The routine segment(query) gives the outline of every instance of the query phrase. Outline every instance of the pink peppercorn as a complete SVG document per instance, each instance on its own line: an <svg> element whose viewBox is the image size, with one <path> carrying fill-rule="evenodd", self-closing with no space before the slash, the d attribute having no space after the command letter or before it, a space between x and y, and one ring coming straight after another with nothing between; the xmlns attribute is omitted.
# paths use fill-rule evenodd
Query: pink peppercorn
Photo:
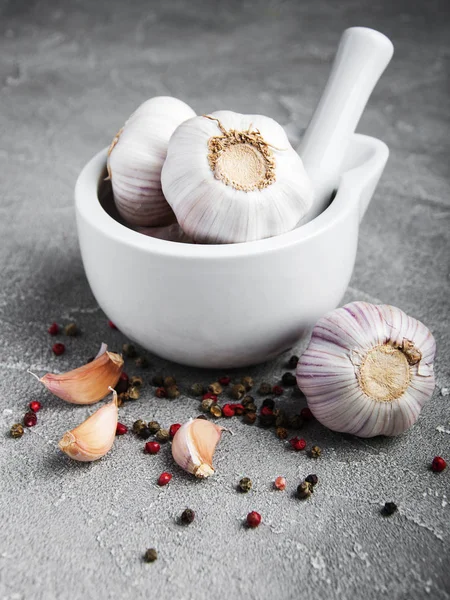
<svg viewBox="0 0 450 600"><path fill-rule="evenodd" d="M312 420L314 417L311 411L307 406L300 411L300 416L306 421Z"/></svg>
<svg viewBox="0 0 450 600"><path fill-rule="evenodd" d="M29 405L30 410L34 413L37 413L42 407L41 403L37 401L31 401Z"/></svg>
<svg viewBox="0 0 450 600"><path fill-rule="evenodd" d="M261 411L260 409L260 414L265 416L269 416L273 415L273 411L270 407L266 406L262 406Z"/></svg>
<svg viewBox="0 0 450 600"><path fill-rule="evenodd" d="M52 348L53 353L57 356L58 356L62 355L65 351L65 345L62 343L55 343Z"/></svg>
<svg viewBox="0 0 450 600"><path fill-rule="evenodd" d="M230 384L231 378L228 376L223 376L218 379L218 381L221 385L226 386Z"/></svg>
<svg viewBox="0 0 450 600"><path fill-rule="evenodd" d="M214 401L215 402L217 402L217 395L209 392L207 393L206 393L202 396L202 400L205 400L210 399Z"/></svg>
<svg viewBox="0 0 450 600"><path fill-rule="evenodd" d="M57 335L59 331L59 325L55 322L51 324L48 329L48 333L51 335Z"/></svg>
<svg viewBox="0 0 450 600"><path fill-rule="evenodd" d="M235 416L235 411L234 407L230 404L225 404L222 408L222 412L223 416L227 417L231 417Z"/></svg>
<svg viewBox="0 0 450 600"><path fill-rule="evenodd" d="M284 490L286 487L286 480L284 477L280 476L276 478L274 482L274 487L279 490Z"/></svg>
<svg viewBox="0 0 450 600"><path fill-rule="evenodd" d="M145 445L145 449L148 453L153 455L158 453L160 450L160 444L157 442L147 442Z"/></svg>
<svg viewBox="0 0 450 600"><path fill-rule="evenodd" d="M165 398L167 395L166 389L163 387L157 387L155 391L155 395L159 398Z"/></svg>
<svg viewBox="0 0 450 600"><path fill-rule="evenodd" d="M295 451L300 451L305 449L307 444L305 440L304 439L300 439L297 437L295 437L288 441L292 447Z"/></svg>
<svg viewBox="0 0 450 600"><path fill-rule="evenodd" d="M170 437L173 438L177 432L181 427L181 424L175 423L170 426L169 431Z"/></svg>
<svg viewBox="0 0 450 600"><path fill-rule="evenodd" d="M439 456L435 456L431 464L431 469L435 472L441 472L446 468L447 464L445 460L441 457Z"/></svg>
<svg viewBox="0 0 450 600"><path fill-rule="evenodd" d="M172 478L172 476L171 474L167 472L162 472L158 479L158 485L160 486L164 486L168 484Z"/></svg>
<svg viewBox="0 0 450 600"><path fill-rule="evenodd" d="M278 385L274 385L272 389L273 394L277 396L281 396L282 395L284 391L283 387L282 387Z"/></svg>
<svg viewBox="0 0 450 600"><path fill-rule="evenodd" d="M258 512L254 511L248 513L246 520L247 521L247 525L251 528L255 528L259 526L261 522L261 516Z"/></svg>
<svg viewBox="0 0 450 600"><path fill-rule="evenodd" d="M128 432L128 428L123 424L119 422L116 427L116 435L123 435L127 433Z"/></svg>
<svg viewBox="0 0 450 600"><path fill-rule="evenodd" d="M36 425L37 423L37 417L35 413L33 412L28 412L24 415L23 422L26 427L32 427Z"/></svg>

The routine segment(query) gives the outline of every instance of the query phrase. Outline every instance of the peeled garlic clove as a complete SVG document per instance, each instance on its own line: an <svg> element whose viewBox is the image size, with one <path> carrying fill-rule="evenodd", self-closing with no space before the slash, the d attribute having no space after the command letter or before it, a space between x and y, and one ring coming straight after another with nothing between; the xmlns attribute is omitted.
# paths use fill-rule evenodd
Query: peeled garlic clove
<svg viewBox="0 0 450 600"><path fill-rule="evenodd" d="M214 474L212 462L215 449L221 437L221 434L224 428L204 419L191 419L177 431L172 443L172 454L175 461L179 466L188 472L193 474L198 478L205 478Z"/></svg>
<svg viewBox="0 0 450 600"><path fill-rule="evenodd" d="M115 387L121 374L124 362L122 357L118 354L106 351L106 350L92 361L74 370L61 374L53 374L49 373L38 380L45 385L49 391L58 397L70 403L79 404L93 404L106 397L109 392L109 387Z"/></svg>
<svg viewBox="0 0 450 600"><path fill-rule="evenodd" d="M112 142L108 154L107 166L112 185L114 200L120 214L130 225L151 226L161 226L175 221L175 217L171 208L165 199L162 191L160 177L170 138L177 127L185 120L195 116L195 112L185 103L175 98L162 96L153 98L143 103L130 117Z"/></svg>
<svg viewBox="0 0 450 600"><path fill-rule="evenodd" d="M173 210L182 229L196 242L213 243L227 243L251 241L274 236L291 230L308 211L313 203L313 189L300 157L291 146L282 127L273 119L259 115L244 115L228 111L219 111L211 114L190 119L179 126L171 138L161 176L162 186L166 198Z"/></svg>
<svg viewBox="0 0 450 600"><path fill-rule="evenodd" d="M435 341L430 331L420 322L395 307L387 305L374 305L363 302L354 302L331 312L319 320L314 328L309 346L299 360L296 375L298 385L305 395L309 406L314 415L322 424L335 431L350 433L362 437L372 437L378 435L394 436L404 432L415 423L425 402L432 396L435 384L433 365L436 348Z"/></svg>
<svg viewBox="0 0 450 600"><path fill-rule="evenodd" d="M71 458L78 461L89 462L97 460L104 456L112 448L116 434L118 418L117 394L113 389L113 400L99 409L92 415L76 428L65 433L58 445L61 450Z"/></svg>

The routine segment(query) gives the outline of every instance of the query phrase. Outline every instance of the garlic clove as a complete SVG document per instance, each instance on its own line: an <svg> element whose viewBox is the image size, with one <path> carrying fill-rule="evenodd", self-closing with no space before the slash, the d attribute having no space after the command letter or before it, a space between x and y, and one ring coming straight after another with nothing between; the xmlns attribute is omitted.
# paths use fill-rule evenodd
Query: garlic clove
<svg viewBox="0 0 450 600"><path fill-rule="evenodd" d="M118 210L123 219L131 225L146 226L162 226L175 222L175 216L162 191L160 177L170 138L177 127L185 120L195 116L195 112L185 103L175 98L162 96L149 99L138 107L113 140L108 153L107 166L112 185L114 200Z"/></svg>
<svg viewBox="0 0 450 600"><path fill-rule="evenodd" d="M433 393L435 383L433 365L436 347L432 334L424 325L393 306L354 302L329 313L319 320L314 328L309 345L297 364L297 384L306 396L309 407L317 419L330 429L365 437L380 435L394 436L404 432L415 423L423 406Z"/></svg>
<svg viewBox="0 0 450 600"><path fill-rule="evenodd" d="M113 400L109 403L103 406L81 424L72 430L65 433L58 444L59 448L72 459L83 462L89 462L97 460L101 458L112 448L116 435L116 431L118 419L118 402L116 390L113 390Z"/></svg>
<svg viewBox="0 0 450 600"><path fill-rule="evenodd" d="M204 419L191 419L177 431L172 443L172 454L175 461L179 466L188 472L193 474L198 478L205 478L214 474L214 469L212 465L213 456L217 445L220 440L222 432L224 428Z"/></svg>
<svg viewBox="0 0 450 600"><path fill-rule="evenodd" d="M124 362L122 357L118 354L106 351L107 346L102 346L101 351L104 349L103 353L98 356L93 361L71 371L61 374L54 374L48 373L41 378L36 377L40 382L44 384L49 391L58 397L67 402L75 404L93 404L104 398L108 395L110 387L115 387L121 374Z"/></svg>
<svg viewBox="0 0 450 600"><path fill-rule="evenodd" d="M182 229L196 242L211 243L229 243L250 241L274 236L293 229L301 218L307 213L313 202L313 189L300 157L291 146L282 127L275 120L259 115L243 115L229 111L219 111L208 115L191 118L180 125L170 139L166 159L161 174L163 192L173 210Z"/></svg>

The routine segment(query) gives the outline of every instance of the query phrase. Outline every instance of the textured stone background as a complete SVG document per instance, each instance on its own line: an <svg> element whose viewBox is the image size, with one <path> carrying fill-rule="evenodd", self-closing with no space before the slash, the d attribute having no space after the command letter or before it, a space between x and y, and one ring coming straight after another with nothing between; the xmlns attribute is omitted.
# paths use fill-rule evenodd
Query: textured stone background
<svg viewBox="0 0 450 600"><path fill-rule="evenodd" d="M0 597L4 600L69 598L256 598L334 598L450 599L449 469L437 476L427 468L435 453L450 458L449 367L449 222L449 5L446 1L358 0L207 2L168 0L164 2L0 0L1 171L0 408ZM68 406L48 395L25 370L63 371L83 363L103 340L118 349L124 340L120 332L110 330L86 283L78 249L72 196L75 180L84 163L106 144L136 106L152 95L170 94L186 100L198 112L223 108L267 114L284 124L293 140L299 140L322 90L341 31L352 25L371 26L388 34L396 47L394 58L371 99L358 130L382 138L391 148L389 163L362 226L356 267L345 300L362 299L392 303L427 323L438 343L436 392L414 428L397 439L364 440L332 433L314 422L302 433L309 443L320 443L324 452L319 462L289 451L271 432L232 421L234 437L225 436L216 457L217 475L209 481L199 483L172 466L169 446L154 458L141 453L143 444L129 435L117 440L112 454L92 465L72 463L55 448L62 433L82 421L94 409ZM121 421L130 425L137 418L156 418L165 425L197 415L197 401L184 394L174 402L156 400L148 383L140 400L121 409ZM79 338L67 340L67 354L54 358L46 328L53 319L63 324L75 319L84 332ZM156 372L173 373L182 383L182 389L195 380L212 381L219 373L191 371L152 356L147 378ZM19 420L33 397L44 402L38 425L16 441L8 436L9 425ZM298 481L312 470L321 480L314 497L302 504L292 496ZM286 357L248 370L256 379L275 383L285 369ZM241 524L251 508L264 515L261 528L249 532ZM175 519L187 505L197 511L197 520L188 528L179 527ZM242 474L253 478L255 491L244 497L234 487ZM160 490L154 483L159 473L167 468L175 474L171 485ZM399 504L399 512L389 519L380 516L380 507L389 499ZM290 483L285 493L273 492L270 482L283 473ZM144 549L156 546L160 557L153 566L141 562ZM304 405L288 392L280 402L293 409Z"/></svg>

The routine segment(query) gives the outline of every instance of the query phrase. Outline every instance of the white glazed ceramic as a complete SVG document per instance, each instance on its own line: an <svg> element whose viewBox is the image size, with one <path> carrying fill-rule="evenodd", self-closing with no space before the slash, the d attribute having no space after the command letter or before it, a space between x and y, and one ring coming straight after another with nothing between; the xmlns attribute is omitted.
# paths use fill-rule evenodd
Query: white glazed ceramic
<svg viewBox="0 0 450 600"><path fill-rule="evenodd" d="M388 158L388 148L383 142L366 136L354 135L347 154L337 194L330 206L314 220L294 230L276 237L247 243L216 245L185 244L148 237L126 227L111 217L100 204L98 192L106 164L106 149L99 153L84 167L77 181L75 192L77 223L80 247L87 278L99 305L125 335L159 356L187 365L221 369L244 366L268 360L291 347L310 330L320 316L339 305L351 277L356 253L359 225Z"/></svg>
<svg viewBox="0 0 450 600"><path fill-rule="evenodd" d="M350 142L369 98L377 82L391 60L394 50L392 42L383 34L370 28L353 27L344 31L334 60L328 80L320 100L298 150L315 191L315 199L312 207L299 224L307 223L321 213L328 204L331 193L336 189Z"/></svg>

